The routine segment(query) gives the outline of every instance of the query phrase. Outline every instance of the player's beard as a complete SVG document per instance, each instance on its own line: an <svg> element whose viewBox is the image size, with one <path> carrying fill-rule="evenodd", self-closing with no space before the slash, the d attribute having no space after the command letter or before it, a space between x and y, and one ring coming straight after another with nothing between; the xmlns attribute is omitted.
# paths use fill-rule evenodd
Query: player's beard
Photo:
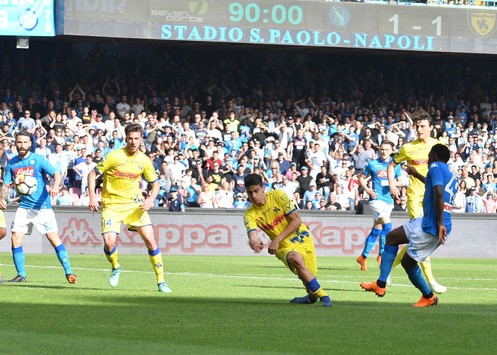
<svg viewBox="0 0 497 355"><path fill-rule="evenodd" d="M22 159L24 159L28 154L30 150L29 149L25 149L23 148L18 150L18 156Z"/></svg>

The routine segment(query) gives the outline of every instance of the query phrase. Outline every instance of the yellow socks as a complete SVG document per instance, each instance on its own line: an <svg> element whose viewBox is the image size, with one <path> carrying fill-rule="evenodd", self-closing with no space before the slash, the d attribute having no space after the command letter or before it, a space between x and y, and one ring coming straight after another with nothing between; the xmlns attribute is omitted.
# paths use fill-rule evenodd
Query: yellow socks
<svg viewBox="0 0 497 355"><path fill-rule="evenodd" d="M407 250L407 245L406 245L398 252L393 264L392 269L399 265L401 262L401 261Z"/></svg>
<svg viewBox="0 0 497 355"><path fill-rule="evenodd" d="M425 278L428 282L430 284L436 282L436 281L432 273L431 260L429 257L424 261L419 263L420 266L422 271Z"/></svg>
<svg viewBox="0 0 497 355"><path fill-rule="evenodd" d="M164 282L163 265L161 253L159 248L155 249L157 250L150 250L148 251L149 257L156 275L157 280L157 284L162 283Z"/></svg>
<svg viewBox="0 0 497 355"><path fill-rule="evenodd" d="M119 262L118 261L118 253L116 245L111 251L107 251L104 247L104 252L108 261L112 264L112 268L115 269L119 268L120 266Z"/></svg>

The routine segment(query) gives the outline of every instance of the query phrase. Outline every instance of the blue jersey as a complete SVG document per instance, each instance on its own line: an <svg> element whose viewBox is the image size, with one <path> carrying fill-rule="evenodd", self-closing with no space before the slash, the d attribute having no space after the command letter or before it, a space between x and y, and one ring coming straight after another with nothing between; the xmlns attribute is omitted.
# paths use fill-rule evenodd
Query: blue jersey
<svg viewBox="0 0 497 355"><path fill-rule="evenodd" d="M388 181L387 168L389 164L392 160L391 158L386 161L382 161L379 157L377 159L370 161L363 171L363 174L367 176L371 176L372 184L372 188L377 196L376 200L380 200L385 202L390 205L393 205L394 201L390 194L389 182ZM401 166L397 165L395 168L395 178L397 179L401 174ZM374 200L371 197L370 200Z"/></svg>
<svg viewBox="0 0 497 355"><path fill-rule="evenodd" d="M435 162L430 165L428 173L426 177L425 186L426 187L423 202L423 209L424 215L422 224L422 228L425 233L437 236L438 232L433 188L436 186L442 186L443 190L444 207L443 216L443 222L446 228L448 235L451 231L452 225L451 219L452 205L453 199L457 191L458 186L457 181L457 177L452 173L447 164L440 162Z"/></svg>
<svg viewBox="0 0 497 355"><path fill-rule="evenodd" d="M52 177L53 177L56 171L54 167L43 156L33 153L29 153L24 159L20 159L18 155L14 157L7 163L3 179L5 184L9 185L14 181L16 176L22 174L34 176L37 181L37 188L35 192L27 196L20 196L20 207L28 209L47 209L51 208L51 202L49 194L46 188L46 173Z"/></svg>

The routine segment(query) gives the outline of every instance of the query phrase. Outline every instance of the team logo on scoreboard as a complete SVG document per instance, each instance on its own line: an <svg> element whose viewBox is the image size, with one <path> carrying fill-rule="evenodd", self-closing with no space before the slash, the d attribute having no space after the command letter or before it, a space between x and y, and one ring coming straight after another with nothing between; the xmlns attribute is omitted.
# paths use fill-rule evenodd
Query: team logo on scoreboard
<svg viewBox="0 0 497 355"><path fill-rule="evenodd" d="M19 22L22 28L23 28L28 31L32 30L37 26L38 22L38 17L34 10L30 10L29 8L19 13Z"/></svg>
<svg viewBox="0 0 497 355"><path fill-rule="evenodd" d="M482 37L485 37L493 33L496 27L496 13L486 12L468 12L468 17L470 28L474 33Z"/></svg>
<svg viewBox="0 0 497 355"><path fill-rule="evenodd" d="M346 8L338 6L334 6L329 9L328 15L330 22L334 25L338 27L345 27L349 24L350 20L350 14L348 10Z"/></svg>
<svg viewBox="0 0 497 355"><path fill-rule="evenodd" d="M188 9L190 13L197 16L201 16L205 14L207 12L208 8L208 4L206 0L196 0L192 1L188 1Z"/></svg>

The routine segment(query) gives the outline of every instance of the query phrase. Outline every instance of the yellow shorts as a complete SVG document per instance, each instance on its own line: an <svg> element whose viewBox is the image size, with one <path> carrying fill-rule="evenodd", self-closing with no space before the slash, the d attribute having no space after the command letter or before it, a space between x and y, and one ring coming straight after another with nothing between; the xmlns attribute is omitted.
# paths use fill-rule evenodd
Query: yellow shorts
<svg viewBox="0 0 497 355"><path fill-rule="evenodd" d="M301 254L308 269L317 277L317 263L315 250L313 242L311 238L310 240L304 243L297 243L289 247L279 248L276 253L276 257L282 261L294 274L296 274L296 270L288 265L287 258L288 253L293 252L297 252Z"/></svg>
<svg viewBox="0 0 497 355"><path fill-rule="evenodd" d="M420 195L408 194L407 212L410 220L424 216L423 215L423 208L422 204L424 196Z"/></svg>
<svg viewBox="0 0 497 355"><path fill-rule="evenodd" d="M118 205L104 206L102 210L102 234L109 233L115 233L119 234L121 229L121 223L126 224L129 230L134 230L134 227L140 227L153 224L147 212L142 210L139 204L125 204L123 205Z"/></svg>

